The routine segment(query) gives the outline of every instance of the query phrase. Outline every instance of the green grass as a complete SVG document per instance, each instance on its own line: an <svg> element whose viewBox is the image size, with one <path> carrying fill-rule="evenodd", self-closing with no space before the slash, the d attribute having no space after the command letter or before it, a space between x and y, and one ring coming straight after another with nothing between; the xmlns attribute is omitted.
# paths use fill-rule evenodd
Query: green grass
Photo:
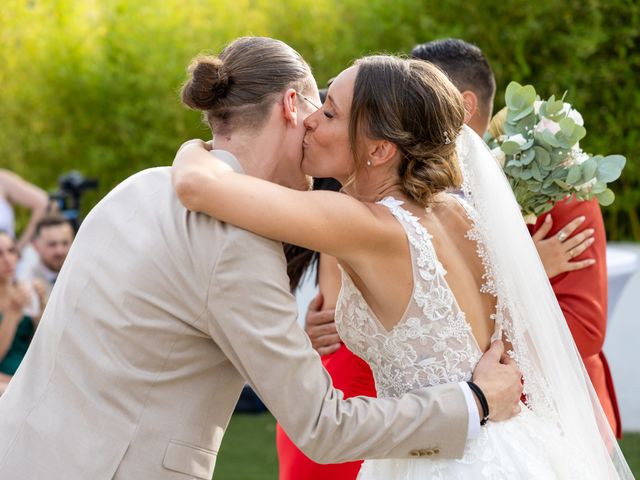
<svg viewBox="0 0 640 480"><path fill-rule="evenodd" d="M620 446L633 473L636 478L640 478L640 436L639 432L634 434L625 434L623 439L620 442Z"/></svg>
<svg viewBox="0 0 640 480"><path fill-rule="evenodd" d="M214 478L218 480L272 480L277 479L278 468L275 445L275 421L270 414L251 415L245 414L238 414L233 416L223 442L219 455ZM626 434L620 445L630 466L636 477L640 479L640 434Z"/></svg>
<svg viewBox="0 0 640 480"><path fill-rule="evenodd" d="M275 420L269 413L256 415L248 414L235 414L232 418L222 444L218 457L214 476L214 480L273 480L278 478L278 467L275 443Z"/></svg>

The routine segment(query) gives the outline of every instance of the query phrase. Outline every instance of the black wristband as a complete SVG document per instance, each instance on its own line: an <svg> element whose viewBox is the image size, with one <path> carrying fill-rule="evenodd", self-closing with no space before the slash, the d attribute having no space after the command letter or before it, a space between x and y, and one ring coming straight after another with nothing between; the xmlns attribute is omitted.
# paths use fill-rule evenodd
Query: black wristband
<svg viewBox="0 0 640 480"><path fill-rule="evenodd" d="M467 382L467 383L472 392L474 393L478 400L480 404L483 411L482 420L481 418L480 425L482 426L486 424L489 418L489 408L487 400L485 396L480 387L471 381Z"/></svg>

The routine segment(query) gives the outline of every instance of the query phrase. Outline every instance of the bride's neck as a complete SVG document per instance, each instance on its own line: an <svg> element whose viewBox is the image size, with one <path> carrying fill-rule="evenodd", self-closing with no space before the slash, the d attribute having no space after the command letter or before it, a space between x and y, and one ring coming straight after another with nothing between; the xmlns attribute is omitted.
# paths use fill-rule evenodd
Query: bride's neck
<svg viewBox="0 0 640 480"><path fill-rule="evenodd" d="M368 202L372 203L380 200L388 196L391 196L400 200L405 200L407 196L403 189L400 181L394 173L390 172L376 172L376 174L370 175L365 171L360 173L354 182L344 188L345 193L346 193L362 202Z"/></svg>

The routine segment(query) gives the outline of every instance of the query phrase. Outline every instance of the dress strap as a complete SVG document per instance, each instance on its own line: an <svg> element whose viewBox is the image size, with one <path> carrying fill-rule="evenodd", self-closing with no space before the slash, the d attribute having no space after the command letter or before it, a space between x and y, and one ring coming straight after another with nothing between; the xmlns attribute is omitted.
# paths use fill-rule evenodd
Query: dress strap
<svg viewBox="0 0 640 480"><path fill-rule="evenodd" d="M431 240L432 236L428 232L426 228L420 223L418 218L402 206L404 202L393 197L388 196L377 202L376 203L387 207L395 218L400 222L410 238L416 236L420 238Z"/></svg>
<svg viewBox="0 0 640 480"><path fill-rule="evenodd" d="M439 276L444 276L447 272L437 258L432 242L432 236L420 222L418 218L402 206L405 203L392 197L386 197L376 203L386 206L403 227L408 238L413 261L414 279L418 284L422 281L432 282Z"/></svg>

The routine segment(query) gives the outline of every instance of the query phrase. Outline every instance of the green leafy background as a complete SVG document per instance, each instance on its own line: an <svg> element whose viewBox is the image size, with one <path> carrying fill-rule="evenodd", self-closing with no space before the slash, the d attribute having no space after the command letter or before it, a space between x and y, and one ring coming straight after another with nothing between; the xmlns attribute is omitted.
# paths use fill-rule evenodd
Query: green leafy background
<svg viewBox="0 0 640 480"><path fill-rule="evenodd" d="M612 185L617 201L604 209L610 239L640 239L640 169L636 155L640 142L640 3L634 0L540 0L527 6L513 0L435 0L280 0L137 0L3 0L0 10L0 163L47 189L55 188L58 175L73 168L101 179L101 190L86 197L84 207L86 211L107 191L131 173L147 167L169 164L178 145L186 139L208 134L197 113L185 110L178 100L178 90L185 77L185 67L197 52L215 52L227 42L240 35L267 35L280 38L301 52L313 67L320 86L360 55L377 52L408 52L415 43L454 35L480 45L493 65L500 93L511 80L534 85L542 97L569 90L567 98L583 115L588 133L581 145L588 153L620 153L628 159L621 179ZM505 104L502 94L497 95L496 111Z"/></svg>

